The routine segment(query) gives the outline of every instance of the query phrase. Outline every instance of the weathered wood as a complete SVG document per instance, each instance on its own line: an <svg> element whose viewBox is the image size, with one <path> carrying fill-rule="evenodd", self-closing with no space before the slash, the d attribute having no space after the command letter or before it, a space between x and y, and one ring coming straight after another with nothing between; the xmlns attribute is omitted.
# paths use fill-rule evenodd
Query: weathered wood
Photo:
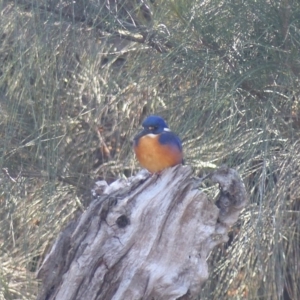
<svg viewBox="0 0 300 300"><path fill-rule="evenodd" d="M145 170L127 180L118 180L109 186L104 182L97 182L94 192L95 199L88 208L77 220L72 222L60 235L38 271L38 278L42 281L38 300L51 299L65 300L70 299L132 300L137 299L192 299L199 293L201 286L209 277L206 259L213 247L228 240L227 229L237 220L239 212L246 204L246 195L244 186L238 175L234 170L223 167L211 175L211 179L220 184L220 193L216 205L208 200L206 195L195 187L197 181L191 177L192 171L190 167L180 165L166 170L159 175L151 175Z"/></svg>

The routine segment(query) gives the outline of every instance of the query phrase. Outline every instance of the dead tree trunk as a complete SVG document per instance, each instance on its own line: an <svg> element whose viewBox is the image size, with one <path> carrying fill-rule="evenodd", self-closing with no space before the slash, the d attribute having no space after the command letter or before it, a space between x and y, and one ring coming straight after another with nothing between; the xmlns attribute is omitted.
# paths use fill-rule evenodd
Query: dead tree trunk
<svg viewBox="0 0 300 300"><path fill-rule="evenodd" d="M199 293L201 286L209 277L206 258L215 245L228 241L227 230L237 220L239 213L246 204L245 188L236 171L224 167L209 176L213 182L219 183L220 191L216 205L208 200L206 195L198 189L200 180L191 177L192 171L190 167L181 165L166 170L160 175L151 175L145 170L127 180L119 180L108 186L104 182L97 183L94 192L95 199L84 213L77 220L70 223L57 239L38 272L38 278L42 281L38 300L53 299L62 300L73 299L129 300L142 299L192 299Z"/></svg>

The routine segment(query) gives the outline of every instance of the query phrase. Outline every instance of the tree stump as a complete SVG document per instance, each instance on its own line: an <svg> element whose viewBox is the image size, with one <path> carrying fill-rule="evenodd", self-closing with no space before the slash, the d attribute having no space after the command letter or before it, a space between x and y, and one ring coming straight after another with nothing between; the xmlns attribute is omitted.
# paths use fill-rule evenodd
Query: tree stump
<svg viewBox="0 0 300 300"><path fill-rule="evenodd" d="M223 167L210 175L211 180L219 184L220 191L216 204L208 200L207 195L198 189L200 179L191 178L192 170L189 166L178 166L164 170L161 174L150 175L145 169L127 180L121 179L108 186L104 181L96 182L93 192L94 199L88 208L76 221L72 221L58 237L38 272L38 278L42 281L38 300L53 299L62 300L73 299L129 300L142 299L192 299L199 294L202 285L209 276L206 260L209 253L215 246L228 240L228 228L236 222L239 214L246 204L246 193L243 183L235 170Z"/></svg>

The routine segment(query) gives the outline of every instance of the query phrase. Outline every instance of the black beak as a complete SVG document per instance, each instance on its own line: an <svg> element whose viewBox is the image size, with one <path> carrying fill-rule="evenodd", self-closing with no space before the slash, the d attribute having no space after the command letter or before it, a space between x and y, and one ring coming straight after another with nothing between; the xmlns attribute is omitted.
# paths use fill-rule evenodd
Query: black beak
<svg viewBox="0 0 300 300"><path fill-rule="evenodd" d="M148 130L144 128L144 129L135 136L133 140L134 145L137 145L140 138L149 133L149 130Z"/></svg>

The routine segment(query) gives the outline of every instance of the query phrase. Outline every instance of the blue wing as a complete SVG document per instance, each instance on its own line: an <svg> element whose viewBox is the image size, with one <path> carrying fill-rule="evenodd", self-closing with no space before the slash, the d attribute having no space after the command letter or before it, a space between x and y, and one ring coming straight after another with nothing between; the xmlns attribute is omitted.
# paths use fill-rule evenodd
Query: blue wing
<svg viewBox="0 0 300 300"><path fill-rule="evenodd" d="M159 141L161 144L166 145L171 145L175 147L181 152L182 152L182 144L180 138L174 133L170 131L164 131L161 135L160 133Z"/></svg>

